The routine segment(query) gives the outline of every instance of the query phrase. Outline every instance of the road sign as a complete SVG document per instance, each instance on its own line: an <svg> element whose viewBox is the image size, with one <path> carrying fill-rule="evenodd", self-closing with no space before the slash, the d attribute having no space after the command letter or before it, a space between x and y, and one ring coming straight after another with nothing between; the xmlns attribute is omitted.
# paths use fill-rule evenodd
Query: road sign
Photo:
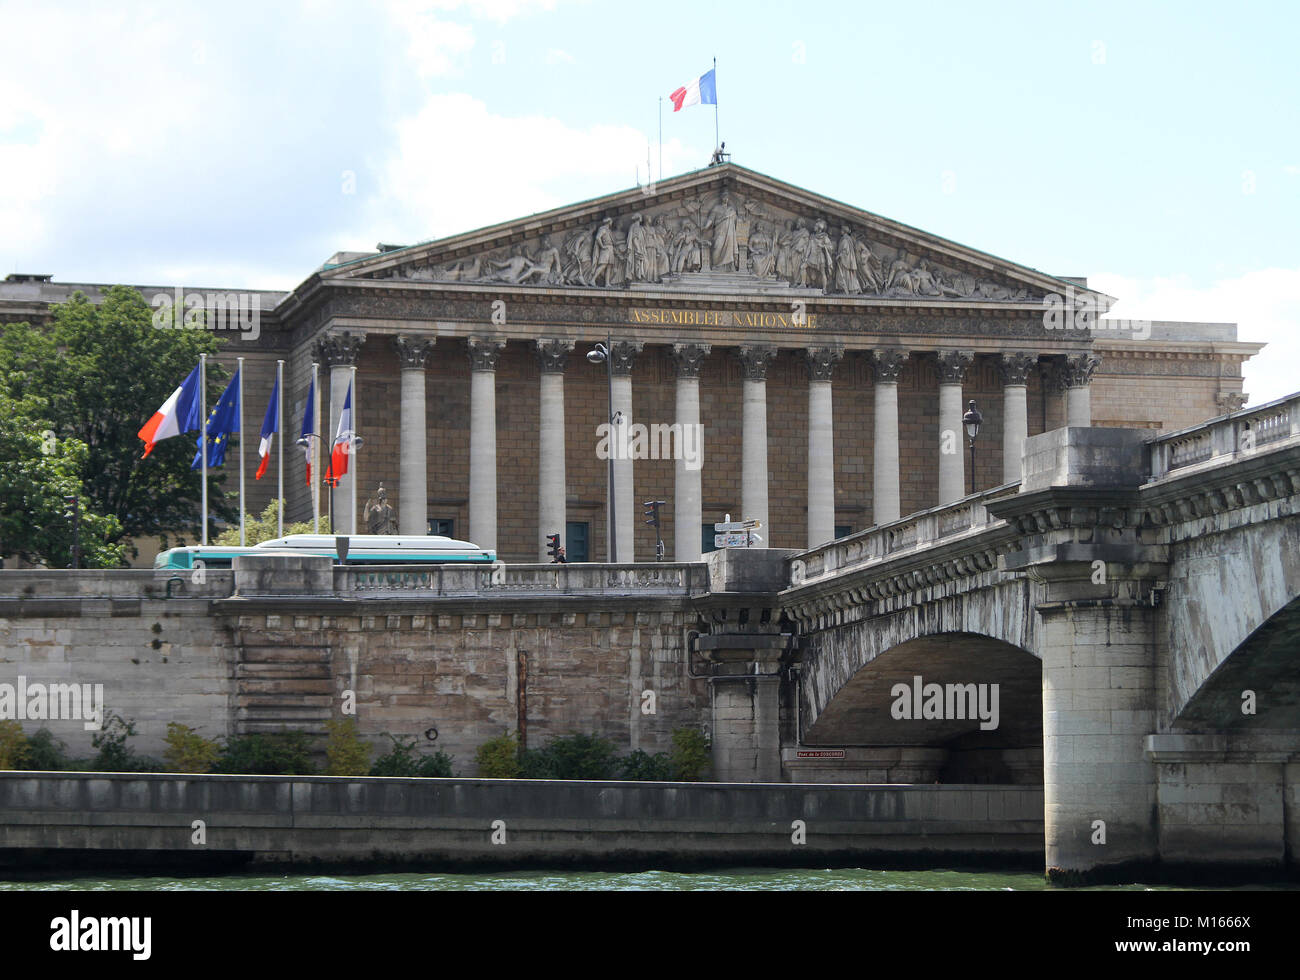
<svg viewBox="0 0 1300 980"><path fill-rule="evenodd" d="M715 534L714 541L715 548L741 548L748 547L749 541L749 535L744 532L733 533Z"/></svg>
<svg viewBox="0 0 1300 980"><path fill-rule="evenodd" d="M751 530L755 530L761 527L761 522L754 520L749 521L729 522L724 522L714 523L715 531L721 533Z"/></svg>

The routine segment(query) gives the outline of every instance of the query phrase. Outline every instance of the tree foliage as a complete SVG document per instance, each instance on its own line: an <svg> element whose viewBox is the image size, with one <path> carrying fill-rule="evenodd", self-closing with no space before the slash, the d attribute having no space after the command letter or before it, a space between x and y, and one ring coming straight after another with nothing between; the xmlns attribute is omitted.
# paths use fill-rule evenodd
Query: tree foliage
<svg viewBox="0 0 1300 980"><path fill-rule="evenodd" d="M246 514L245 541L248 547L279 537L278 528L278 501L273 500L258 518ZM235 546L240 544L240 536L237 518L236 523L225 530L214 539L214 544ZM284 535L314 534L312 521L285 524ZM320 520L320 534L331 534L328 515L321 515Z"/></svg>
<svg viewBox="0 0 1300 980"><path fill-rule="evenodd" d="M85 452L70 450L65 458L89 513L117 518L111 541L178 532L199 533L200 475L189 468L196 449L197 433L164 440L145 461L137 432L199 361L200 353L216 354L220 344L215 334L203 329L169 329L166 321L155 327L155 312L136 289L116 285L107 290L102 302L94 305L80 292L53 309L51 324L38 328L25 323L0 325L0 392L17 402L34 395L41 403L40 418L47 422L60 446L66 441L81 444ZM237 513L220 489L226 477L210 475L210 516L218 519L237 518ZM228 375L210 359L208 373L208 405L213 406ZM10 462L12 446L0 447L0 470ZM0 506L11 511L10 498L3 497ZM162 319L183 312L173 307Z"/></svg>

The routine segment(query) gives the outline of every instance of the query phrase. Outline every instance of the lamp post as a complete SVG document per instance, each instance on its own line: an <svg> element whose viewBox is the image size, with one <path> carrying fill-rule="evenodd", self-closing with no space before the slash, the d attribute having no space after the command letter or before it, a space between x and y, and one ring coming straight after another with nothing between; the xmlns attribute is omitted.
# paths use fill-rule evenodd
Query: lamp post
<svg viewBox="0 0 1300 980"><path fill-rule="evenodd" d="M982 415L977 408L975 400L971 399L969 403L969 408L962 418L969 440L971 463L971 494L975 494L975 444L982 420Z"/></svg>
<svg viewBox="0 0 1300 980"><path fill-rule="evenodd" d="M611 451L608 458L607 529L607 561L612 564L616 561L617 541L617 533L615 525L616 501L614 466L614 430L617 423L613 407L612 370L612 334L604 345L599 343L586 355L588 361L594 364L605 363L607 367L607 385Z"/></svg>

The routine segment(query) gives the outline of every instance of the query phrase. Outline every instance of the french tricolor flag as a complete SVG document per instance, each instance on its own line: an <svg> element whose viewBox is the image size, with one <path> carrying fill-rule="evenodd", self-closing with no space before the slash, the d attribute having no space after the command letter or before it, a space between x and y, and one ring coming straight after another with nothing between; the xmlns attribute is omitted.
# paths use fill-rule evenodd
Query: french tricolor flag
<svg viewBox="0 0 1300 980"><path fill-rule="evenodd" d="M146 443L142 459L149 455L158 441L201 428L200 391L200 367L196 366L190 374L138 432L138 437Z"/></svg>
<svg viewBox="0 0 1300 980"><path fill-rule="evenodd" d="M278 377L265 415L260 437L259 447L260 463L255 475L255 480L260 480L267 470L274 436L278 432L279 412L279 381Z"/></svg>
<svg viewBox="0 0 1300 980"><path fill-rule="evenodd" d="M671 93L669 97L673 104L675 113L685 107L700 104L717 104L716 89L715 69L712 69Z"/></svg>

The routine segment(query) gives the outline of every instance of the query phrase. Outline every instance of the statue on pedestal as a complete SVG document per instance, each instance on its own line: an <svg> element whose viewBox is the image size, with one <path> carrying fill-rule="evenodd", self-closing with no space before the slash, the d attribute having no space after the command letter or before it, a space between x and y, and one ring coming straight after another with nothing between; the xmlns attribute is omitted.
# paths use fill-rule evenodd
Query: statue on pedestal
<svg viewBox="0 0 1300 980"><path fill-rule="evenodd" d="M363 519L367 526L368 533L372 535L393 535L397 533L397 529L394 510L387 502L387 494L381 483L374 497L367 499L363 512Z"/></svg>

